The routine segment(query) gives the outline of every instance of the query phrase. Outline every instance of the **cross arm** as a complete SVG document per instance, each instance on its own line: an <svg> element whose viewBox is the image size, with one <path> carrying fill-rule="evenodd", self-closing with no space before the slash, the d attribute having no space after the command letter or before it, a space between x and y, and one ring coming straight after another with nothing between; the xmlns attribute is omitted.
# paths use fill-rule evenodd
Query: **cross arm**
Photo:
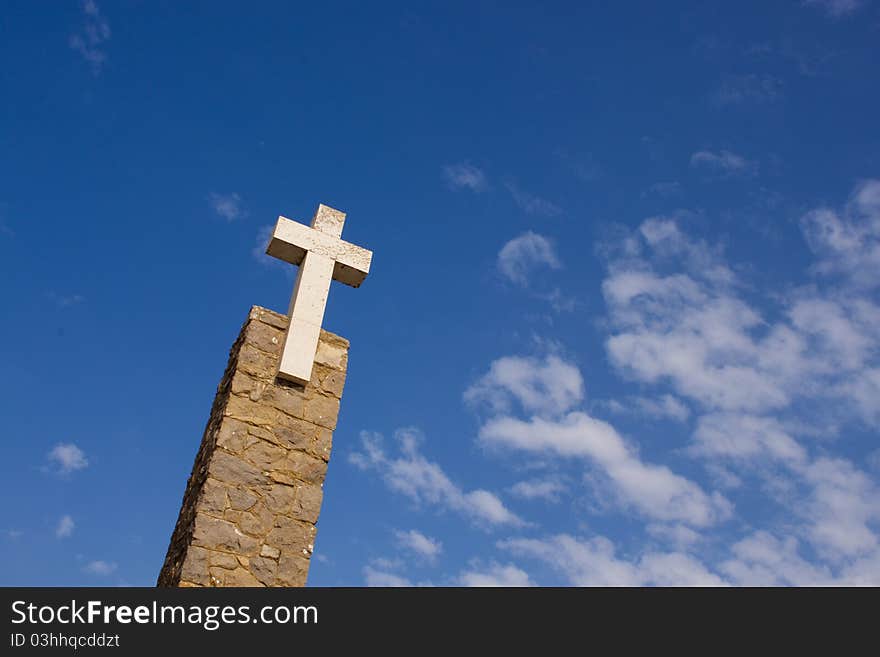
<svg viewBox="0 0 880 657"><path fill-rule="evenodd" d="M334 262L333 279L354 287L359 287L369 272L373 252L286 218L280 215L265 253L296 265L301 263L307 252L313 252L331 258Z"/></svg>

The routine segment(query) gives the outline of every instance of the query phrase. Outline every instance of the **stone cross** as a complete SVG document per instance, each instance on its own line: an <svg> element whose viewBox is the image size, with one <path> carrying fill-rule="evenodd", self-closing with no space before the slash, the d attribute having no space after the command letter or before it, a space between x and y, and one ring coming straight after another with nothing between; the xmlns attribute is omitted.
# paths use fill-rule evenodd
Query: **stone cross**
<svg viewBox="0 0 880 657"><path fill-rule="evenodd" d="M373 252L340 239L346 214L320 203L309 227L280 216L266 250L267 254L300 267L294 287L288 313L289 323L279 364L278 377L304 385L310 380L331 280L333 279L358 288L369 272Z"/></svg>

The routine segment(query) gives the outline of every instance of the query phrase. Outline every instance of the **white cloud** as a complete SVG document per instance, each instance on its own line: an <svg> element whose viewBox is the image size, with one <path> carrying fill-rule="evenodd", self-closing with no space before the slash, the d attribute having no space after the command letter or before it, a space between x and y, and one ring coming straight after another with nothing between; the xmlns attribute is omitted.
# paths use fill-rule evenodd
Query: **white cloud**
<svg viewBox="0 0 880 657"><path fill-rule="evenodd" d="M473 405L486 404L494 411L509 410L511 401L517 401L526 412L542 415L557 415L571 408L583 400L584 394L583 378L577 367L552 354L542 359L514 356L502 357L492 362L489 371L467 389L464 394L464 400Z"/></svg>
<svg viewBox="0 0 880 657"><path fill-rule="evenodd" d="M565 534L561 534L543 539L512 539L499 542L499 547L518 555L534 558L546 563L564 575L571 586L720 586L726 584L717 574L713 573L694 557L682 552L649 552L631 561L617 557L614 544L605 537L597 536L590 539L581 539Z"/></svg>
<svg viewBox="0 0 880 657"><path fill-rule="evenodd" d="M412 582L405 577L394 573L377 569L371 566L366 566L363 570L366 586L371 587L413 587Z"/></svg>
<svg viewBox="0 0 880 657"><path fill-rule="evenodd" d="M863 0L803 0L804 6L815 6L821 9L833 18L839 18L850 15L857 11L864 4Z"/></svg>
<svg viewBox="0 0 880 657"><path fill-rule="evenodd" d="M517 497L528 500L541 500L552 503L558 502L562 493L566 491L566 487L561 481L552 479L533 479L518 482L509 489L510 493Z"/></svg>
<svg viewBox="0 0 880 657"><path fill-rule="evenodd" d="M429 537L414 529L409 531L397 530L394 533L397 542L401 547L405 548L430 561L434 561L439 556L442 551L442 543L438 540Z"/></svg>
<svg viewBox="0 0 880 657"><path fill-rule="evenodd" d="M553 243L546 237L528 230L527 232L509 241L503 246L498 255L497 262L499 270L509 280L523 287L527 287L531 276L536 270L544 267L555 270L561 269L562 264L556 253Z"/></svg>
<svg viewBox="0 0 880 657"><path fill-rule="evenodd" d="M851 380L840 387L840 391L851 399L865 423L875 426L880 426L880 368L874 366L859 373Z"/></svg>
<svg viewBox="0 0 880 657"><path fill-rule="evenodd" d="M480 192L485 190L488 186L486 176L482 170L468 163L443 166L443 174L451 188L456 189L467 189L473 192Z"/></svg>
<svg viewBox="0 0 880 657"><path fill-rule="evenodd" d="M551 217L556 216L562 213L562 209L552 202L524 191L510 181L505 185L518 207L528 214Z"/></svg>
<svg viewBox="0 0 880 657"><path fill-rule="evenodd" d="M56 466L58 472L62 474L66 474L83 469L88 466L88 461L83 451L73 443L57 443L47 455L50 465Z"/></svg>
<svg viewBox="0 0 880 657"><path fill-rule="evenodd" d="M635 509L653 519L685 522L699 526L710 525L725 519L732 511L729 502L716 492L709 496L695 483L673 472L666 466L646 463L639 459L636 451L624 441L611 425L574 410L558 420L549 420L537 417L526 420L503 416L490 419L479 430L480 440L486 444L521 450L530 453L582 458L597 466L622 504Z"/></svg>
<svg viewBox="0 0 880 657"><path fill-rule="evenodd" d="M116 571L118 566L115 562L109 562L102 560L95 560L88 563L83 567L83 571L89 574L100 576L108 576L112 574Z"/></svg>
<svg viewBox="0 0 880 657"><path fill-rule="evenodd" d="M74 521L70 515L63 515L60 519L55 532L57 538L65 538L71 536L75 527Z"/></svg>
<svg viewBox="0 0 880 657"><path fill-rule="evenodd" d="M689 240L674 226L652 219L641 227L645 242L651 249L650 256L665 264L671 253L680 253L679 266L684 266L685 272L662 274L656 272L649 259L630 257L611 263L609 275L601 285L615 329L605 343L613 365L632 378L651 384L670 383L679 394L705 407L727 410L764 411L786 407L802 384L807 364L803 356L808 345L803 336L783 324L769 328L760 313L739 297L736 282L730 268L717 260L717 254L700 243ZM661 240L656 234L661 225L666 236Z"/></svg>
<svg viewBox="0 0 880 657"><path fill-rule="evenodd" d="M267 254L266 250L275 227L275 224L268 224L259 228L256 233L254 245L251 251L251 255L260 265L277 269L283 272L290 280L294 279L298 268L280 259Z"/></svg>
<svg viewBox="0 0 880 657"><path fill-rule="evenodd" d="M525 571L511 564L504 565L493 562L483 569L476 568L462 572L457 578L457 582L460 586L473 587L526 587L534 585Z"/></svg>
<svg viewBox="0 0 880 657"><path fill-rule="evenodd" d="M876 483L848 459L834 458L804 439L835 439L841 425L876 424L880 417L879 336L876 331L880 310L869 293L877 283L879 270L871 272L871 246L880 228L880 182L868 181L859 185L842 213L825 208L807 213L802 223L807 238L820 259L816 273L827 277L816 285L767 296L763 313L741 296L748 288L723 261L720 251L687 237L674 223L650 220L611 263L602 289L609 307L611 334L605 344L612 364L628 377L653 386L670 386L693 405L696 424L688 453L704 460L707 470L735 486L755 477L769 501L780 506L788 521L785 538L766 531L744 540L723 571L735 582L808 583L819 581L864 581L880 576L880 541L877 533L880 505ZM791 573L770 578L773 566L755 557L757 547L772 544ZM818 561L811 565L797 554L800 541L809 545Z"/></svg>
<svg viewBox="0 0 880 657"><path fill-rule="evenodd" d="M713 151L703 150L693 153L690 159L691 166L703 168L726 176L743 175L751 175L755 173L758 165L744 157L727 150Z"/></svg>
<svg viewBox="0 0 880 657"><path fill-rule="evenodd" d="M488 491L480 489L465 492L453 483L438 464L429 461L418 451L422 436L416 429L398 429L394 435L400 447L400 457L394 458L385 453L381 435L371 432L362 431L360 435L362 451L353 453L348 457L351 463L364 470L376 470L390 488L406 496L418 504L430 504L461 513L479 525L488 526L521 526L525 524L521 519L508 509L496 495Z"/></svg>
<svg viewBox="0 0 880 657"><path fill-rule="evenodd" d="M69 38L69 46L83 57L86 62L90 64L94 73L99 74L107 58L104 46L111 36L111 31L109 23L102 15L98 6L94 0L82 0L81 6L84 17L84 22L79 32L72 34Z"/></svg>
<svg viewBox="0 0 880 657"><path fill-rule="evenodd" d="M736 584L743 586L821 585L831 583L831 575L828 570L811 564L798 555L798 541L791 537L780 539L765 531L758 531L733 545L732 550L734 557L722 563L719 568Z"/></svg>
<svg viewBox="0 0 880 657"><path fill-rule="evenodd" d="M772 103L778 100L783 96L783 81L771 75L744 74L726 76L711 96L710 100L715 105L721 107L731 105Z"/></svg>
<svg viewBox="0 0 880 657"><path fill-rule="evenodd" d="M824 207L808 212L800 221L809 245L819 258L816 268L820 274L843 274L847 282L861 288L876 288L880 283L880 180L872 179L863 182L857 186L844 209L839 211Z"/></svg>
<svg viewBox="0 0 880 657"><path fill-rule="evenodd" d="M690 414L689 409L679 400L673 396L668 394L664 394L657 398L639 397L633 397L630 401L635 411L653 418L662 419L671 419L679 422L683 422L687 420Z"/></svg>
<svg viewBox="0 0 880 657"><path fill-rule="evenodd" d="M479 429L479 439L485 445L553 457L585 459L592 466L598 467L621 503L656 519L681 521L699 525L708 525L723 519L730 513L730 505L720 494L706 495L698 485L674 473L666 467L642 462L634 448L625 441L610 424L574 409L583 399L583 381L579 369L552 354L543 360L509 356L494 361L488 372L466 391L464 398L478 409L483 405L490 416ZM510 400L515 400L530 417L524 420L512 415Z"/></svg>
<svg viewBox="0 0 880 657"><path fill-rule="evenodd" d="M880 520L880 493L871 478L846 460L821 457L799 470L799 474L812 489L806 499L795 502L795 511L804 517L807 524L805 534L810 542L830 561L840 563L849 558L862 557L878 552L878 538L873 528Z"/></svg>
<svg viewBox="0 0 880 657"><path fill-rule="evenodd" d="M207 200L216 214L230 223L247 215L242 205L242 198L238 193L220 194L212 192L208 195Z"/></svg>
<svg viewBox="0 0 880 657"><path fill-rule="evenodd" d="M806 464L807 456L806 450L790 436L784 427L774 418L737 413L716 412L703 415L699 420L694 435L694 453L706 456L745 461L755 459L764 459L768 457L795 466Z"/></svg>
<svg viewBox="0 0 880 657"><path fill-rule="evenodd" d="M686 525L680 524L653 523L646 527L647 533L656 539L674 546L679 549L687 549L703 541L703 537L696 531Z"/></svg>

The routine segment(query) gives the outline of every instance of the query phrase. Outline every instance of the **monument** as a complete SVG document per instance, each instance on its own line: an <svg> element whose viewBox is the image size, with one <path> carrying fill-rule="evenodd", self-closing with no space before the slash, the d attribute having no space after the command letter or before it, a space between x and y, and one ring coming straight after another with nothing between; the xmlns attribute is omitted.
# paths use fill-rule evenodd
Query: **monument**
<svg viewBox="0 0 880 657"><path fill-rule="evenodd" d="M347 369L349 341L321 329L331 279L358 287L369 272L372 252L340 239L346 214L320 204L309 227L279 216L266 253L299 266L287 317L255 305L231 349L228 365L220 383L186 489L181 509L157 583L161 586L305 586L323 494L322 490Z"/></svg>

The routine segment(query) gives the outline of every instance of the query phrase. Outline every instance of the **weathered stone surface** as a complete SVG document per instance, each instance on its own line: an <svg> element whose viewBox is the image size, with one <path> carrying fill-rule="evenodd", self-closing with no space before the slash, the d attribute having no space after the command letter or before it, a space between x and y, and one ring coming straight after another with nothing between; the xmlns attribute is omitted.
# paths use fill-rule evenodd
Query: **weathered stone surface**
<svg viewBox="0 0 880 657"><path fill-rule="evenodd" d="M208 586L210 583L208 569L208 551L203 548L192 546L187 553L181 572L181 579L195 585Z"/></svg>
<svg viewBox="0 0 880 657"><path fill-rule="evenodd" d="M223 448L232 453L238 453L246 446L248 435L248 425L243 422L230 418L222 423L217 433L217 438L216 445Z"/></svg>
<svg viewBox="0 0 880 657"><path fill-rule="evenodd" d="M294 418L299 418L303 416L303 409L306 402L307 396L304 392L292 387L288 388L272 387L264 391L264 398L266 402L274 408Z"/></svg>
<svg viewBox="0 0 880 657"><path fill-rule="evenodd" d="M265 507L261 506L250 512L243 512L239 520L238 525L243 532L253 536L263 537L271 529L274 519L274 514Z"/></svg>
<svg viewBox="0 0 880 657"><path fill-rule="evenodd" d="M263 545L260 552L260 556L266 557L277 560L280 555L280 550L277 549L268 545Z"/></svg>
<svg viewBox="0 0 880 657"><path fill-rule="evenodd" d="M291 512L296 493L292 486L279 483L268 487L263 499L268 510L276 514L288 514Z"/></svg>
<svg viewBox="0 0 880 657"><path fill-rule="evenodd" d="M228 553L211 551L209 559L209 566L216 566L227 569L235 569L240 566L237 557Z"/></svg>
<svg viewBox="0 0 880 657"><path fill-rule="evenodd" d="M260 322L283 331L287 329L288 321L286 316L258 306L254 306L249 313L249 319L254 319Z"/></svg>
<svg viewBox="0 0 880 657"><path fill-rule="evenodd" d="M306 556L282 554L279 560L276 573L276 586L289 586L294 587L305 586L309 565L309 560Z"/></svg>
<svg viewBox="0 0 880 657"><path fill-rule="evenodd" d="M284 331L263 322L258 322L251 325L248 335L248 343L260 350L276 356L280 355L284 335Z"/></svg>
<svg viewBox="0 0 880 657"><path fill-rule="evenodd" d="M243 454L244 458L262 471L272 470L282 463L287 455L287 450L262 440L256 442L245 450Z"/></svg>
<svg viewBox="0 0 880 657"><path fill-rule="evenodd" d="M296 488L296 492L292 517L311 523L317 522L320 511L323 494L323 490L319 484L302 484Z"/></svg>
<svg viewBox="0 0 880 657"><path fill-rule="evenodd" d="M312 524L283 516L278 516L275 521L275 525L266 538L267 543L281 549L281 553L308 549L308 546L312 545L316 529Z"/></svg>
<svg viewBox="0 0 880 657"><path fill-rule="evenodd" d="M303 414L303 418L308 421L320 426L331 429L335 428L337 418L340 404L340 400L332 396L316 395L306 402Z"/></svg>
<svg viewBox="0 0 880 657"><path fill-rule="evenodd" d="M260 583L265 586L271 586L275 580L278 563L275 559L262 557L257 557L250 560L249 569Z"/></svg>
<svg viewBox="0 0 880 657"><path fill-rule="evenodd" d="M268 479L259 468L223 450L217 450L209 466L208 475L220 481L234 486L239 485L251 487L266 483Z"/></svg>
<svg viewBox="0 0 880 657"><path fill-rule="evenodd" d="M341 398L345 382L345 372L337 370L333 370L323 377L320 385L321 389L338 399Z"/></svg>
<svg viewBox="0 0 880 657"><path fill-rule="evenodd" d="M274 376L274 371L277 366L277 358L250 345L245 345L241 350L239 354L238 367L241 371L256 377L270 379Z"/></svg>
<svg viewBox="0 0 880 657"><path fill-rule="evenodd" d="M208 514L220 517L223 513L227 506L227 498L226 487L218 481L209 478L205 482L200 500L200 510Z"/></svg>
<svg viewBox="0 0 880 657"><path fill-rule="evenodd" d="M270 442L277 443L278 441L273 431L260 427L252 425L248 425L248 435L253 438L265 440Z"/></svg>
<svg viewBox="0 0 880 657"><path fill-rule="evenodd" d="M325 428L319 430L316 438L315 453L325 461L328 462L332 447L332 431Z"/></svg>
<svg viewBox="0 0 880 657"><path fill-rule="evenodd" d="M321 330L312 380L304 386L274 378L287 321L284 316L255 306L230 354L229 365L219 388L189 482L159 581L160 586L305 586L322 499L322 491L347 363L348 341Z"/></svg>
<svg viewBox="0 0 880 657"><path fill-rule="evenodd" d="M226 491L227 493L229 504L232 509L244 511L251 509L256 503L259 498L253 493L247 490L236 488L231 488Z"/></svg>
<svg viewBox="0 0 880 657"><path fill-rule="evenodd" d="M323 460L300 451L290 451L287 455L282 467L287 472L291 474L300 480L311 483L318 483L323 482L327 467L327 463Z"/></svg>
<svg viewBox="0 0 880 657"><path fill-rule="evenodd" d="M250 555L258 553L259 542L252 537L247 536L232 523L228 521L201 514L197 514L192 538L193 544L214 550L219 550L236 554Z"/></svg>
<svg viewBox="0 0 880 657"><path fill-rule="evenodd" d="M269 428L275 425L278 420L278 411L273 407L259 402L259 400L253 401L247 397L232 395L228 399L225 411L226 415L240 421L262 427Z"/></svg>
<svg viewBox="0 0 880 657"><path fill-rule="evenodd" d="M287 422L283 425L275 428L274 435L276 443L289 448L306 450L312 448L316 440L318 428L313 424L300 420Z"/></svg>
<svg viewBox="0 0 880 657"><path fill-rule="evenodd" d="M212 585L216 586L231 587L260 587L265 585L258 579L247 569L243 567L239 567L234 570L229 570L218 568L210 568Z"/></svg>
<svg viewBox="0 0 880 657"><path fill-rule="evenodd" d="M333 369L342 370L346 368L348 350L346 345L336 343L329 341L321 341L319 343L315 358L315 362Z"/></svg>

